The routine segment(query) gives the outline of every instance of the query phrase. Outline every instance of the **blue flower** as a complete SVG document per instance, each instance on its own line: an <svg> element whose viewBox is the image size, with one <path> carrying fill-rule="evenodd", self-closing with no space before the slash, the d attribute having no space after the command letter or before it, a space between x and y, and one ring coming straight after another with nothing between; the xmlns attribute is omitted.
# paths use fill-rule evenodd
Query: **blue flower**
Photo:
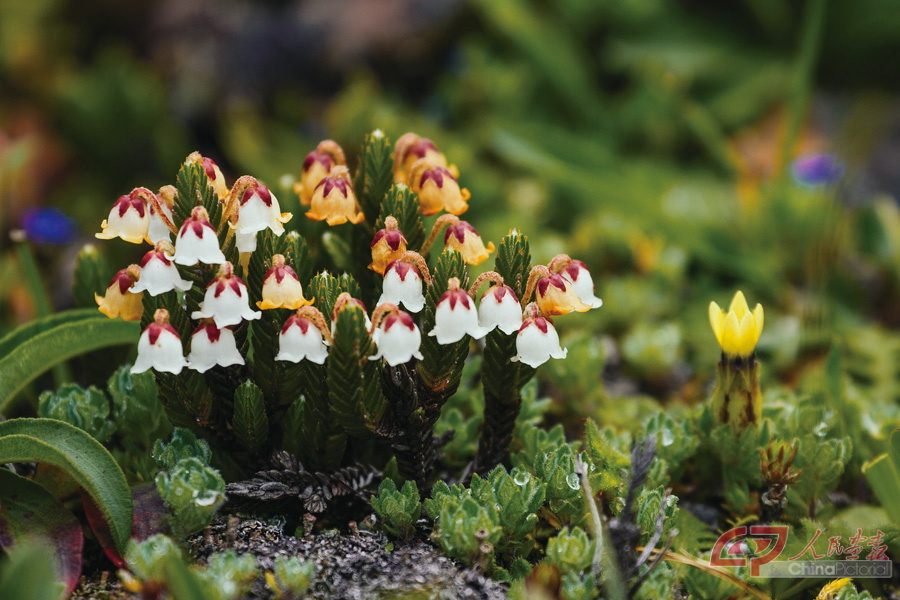
<svg viewBox="0 0 900 600"><path fill-rule="evenodd" d="M22 218L21 225L26 234L28 240L37 243L59 245L65 245L74 240L78 233L77 226L73 220L57 208L35 208L26 212Z"/></svg>
<svg viewBox="0 0 900 600"><path fill-rule="evenodd" d="M810 187L821 187L835 183L844 173L844 163L833 154L815 154L801 157L793 162L791 169L794 179L799 185Z"/></svg>

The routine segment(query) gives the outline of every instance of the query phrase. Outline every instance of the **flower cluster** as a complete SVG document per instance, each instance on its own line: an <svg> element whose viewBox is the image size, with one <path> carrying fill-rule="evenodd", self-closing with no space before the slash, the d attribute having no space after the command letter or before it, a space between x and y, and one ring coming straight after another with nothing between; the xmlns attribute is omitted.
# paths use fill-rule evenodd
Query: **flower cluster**
<svg viewBox="0 0 900 600"><path fill-rule="evenodd" d="M369 358L395 366L421 357L422 331L412 315L424 310L426 289L435 284L425 258L442 233L445 249L458 251L467 264L479 265L495 251L494 243L485 243L474 227L457 216L468 208L469 192L458 184L458 172L431 141L411 133L400 137L394 149L394 182L415 193L421 216L442 214L436 220L419 252L412 251L396 217L387 216L371 240L371 270L382 276L381 294L370 316L361 300L343 292L332 307L329 326L314 298L306 298L300 278L282 253L264 257L268 267L254 308L246 281L249 254L257 251L257 234L268 229L275 237L283 234L292 214L283 213L273 191L251 176L241 176L229 190L215 162L194 152L185 163L201 166L218 203L182 207L183 222L175 224L173 208L178 200L176 187L166 186L156 193L141 187L117 200L96 237L154 244L140 263L116 273L104 297L96 296L100 310L111 317L141 320L143 294L154 296L171 292L188 292L192 286L186 272L213 274L208 265L218 270L207 283L202 301L188 314L196 323L186 354L167 310L156 310L140 338L135 372L151 369L178 374L185 367L202 373L215 366L244 365L234 332L244 321L260 320L262 310L283 309L294 311L281 325L275 361L324 363L334 339L336 322L342 310L352 306L366 311L365 324L378 351ZM494 270L480 276L467 291L456 277L450 278L435 307L434 326L424 333L442 344L455 344L468 336L477 341L496 328L508 335L516 334L516 355L509 358L536 367L550 359L566 357L550 317L599 307L590 273L582 263L562 254L546 265L532 268L523 299ZM308 218L334 226L365 221L341 147L327 139L304 159L299 182L293 188ZM480 286L489 281L490 286L475 303ZM211 222L210 212L216 210L219 223ZM231 262L225 255L236 248Z"/></svg>

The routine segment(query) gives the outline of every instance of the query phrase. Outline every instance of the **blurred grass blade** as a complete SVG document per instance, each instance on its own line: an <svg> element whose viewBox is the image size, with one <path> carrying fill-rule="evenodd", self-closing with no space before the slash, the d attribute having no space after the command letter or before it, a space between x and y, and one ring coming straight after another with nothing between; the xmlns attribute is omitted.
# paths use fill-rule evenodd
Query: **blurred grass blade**
<svg viewBox="0 0 900 600"><path fill-rule="evenodd" d="M39 543L29 542L18 546L9 553L9 558L5 563L0 574L0 598L9 599L26 598L30 600L60 600L65 590L64 584L56 579L50 561L46 560L46 548Z"/></svg>

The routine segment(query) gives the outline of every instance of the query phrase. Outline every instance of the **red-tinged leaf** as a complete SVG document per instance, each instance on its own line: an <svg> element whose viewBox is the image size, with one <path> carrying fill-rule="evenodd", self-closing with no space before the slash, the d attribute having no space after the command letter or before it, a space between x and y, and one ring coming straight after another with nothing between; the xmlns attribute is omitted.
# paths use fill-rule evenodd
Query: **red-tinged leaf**
<svg viewBox="0 0 900 600"><path fill-rule="evenodd" d="M155 484L150 483L132 489L133 514L132 539L142 541L155 534L168 532L168 522L167 511L164 502L157 492ZM108 524L103 515L90 495L82 492L82 498L86 517L97 539L103 548L107 556L117 568L125 568L126 564L123 557L117 550L113 542Z"/></svg>
<svg viewBox="0 0 900 600"><path fill-rule="evenodd" d="M65 585L67 597L75 588L81 575L82 565L83 535L81 527L76 517L39 484L0 468L0 546L6 551L16 544L26 540L49 545L56 560L56 572Z"/></svg>

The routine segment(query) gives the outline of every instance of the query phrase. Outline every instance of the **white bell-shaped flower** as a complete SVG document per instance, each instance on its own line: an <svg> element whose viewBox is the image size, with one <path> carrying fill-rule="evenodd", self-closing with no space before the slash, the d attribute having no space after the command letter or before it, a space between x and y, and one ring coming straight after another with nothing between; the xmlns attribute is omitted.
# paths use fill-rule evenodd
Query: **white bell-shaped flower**
<svg viewBox="0 0 900 600"><path fill-rule="evenodd" d="M138 244L142 243L147 235L150 223L150 216L146 202L141 196L142 192L153 193L138 187L131 194L120 196L111 209L107 219L101 223L102 232L94 234L97 239L112 239L118 237L127 242Z"/></svg>
<svg viewBox="0 0 900 600"><path fill-rule="evenodd" d="M182 279L177 269L158 243L156 248L146 253L141 261L141 278L129 289L133 293L147 291L152 297L176 289L180 291L186 291L191 288L192 282Z"/></svg>
<svg viewBox="0 0 900 600"><path fill-rule="evenodd" d="M377 304L389 303L398 305L402 304L406 309L414 313L421 311L424 306L425 300L423 292L423 281L417 269L409 263L394 260L388 267L384 276L382 294Z"/></svg>
<svg viewBox="0 0 900 600"><path fill-rule="evenodd" d="M172 186L166 186L156 196L159 201L158 204L163 215L160 215L155 204L150 204L149 208L150 212L150 217L147 238L148 242L154 245L160 241L171 241L172 231L168 228L167 219L170 224L173 220L173 215L174 193L166 188L172 188Z"/></svg>
<svg viewBox="0 0 900 600"><path fill-rule="evenodd" d="M318 364L324 364L328 354L325 340L320 330L311 320L299 315L293 314L285 322L279 336L279 351L275 358L276 360L287 361L298 363L305 359Z"/></svg>
<svg viewBox="0 0 900 600"><path fill-rule="evenodd" d="M505 334L515 333L522 326L522 308L514 291L507 285L494 285L482 296L478 310L479 320L479 325L489 331L498 328Z"/></svg>
<svg viewBox="0 0 900 600"><path fill-rule="evenodd" d="M456 278L451 278L449 282L449 289L442 296L437 304L435 312L435 326L427 335L436 337L439 344L448 344L458 342L467 334L476 339L484 337L488 331L478 325L478 315L474 302L464 290L460 289L460 281Z"/></svg>
<svg viewBox="0 0 900 600"><path fill-rule="evenodd" d="M131 369L131 373L142 373L152 368L157 371L178 374L187 366L180 338L177 332L169 323L169 313L164 309L158 309L154 316L154 322L148 325L139 338L137 359Z"/></svg>
<svg viewBox="0 0 900 600"><path fill-rule="evenodd" d="M233 268L230 262L225 262L220 269L218 275L207 287L204 299L200 304L199 309L191 314L191 319L213 318L217 327L222 328L232 325L237 325L243 320L254 320L260 318L261 312L250 309L248 291L245 283L233 273Z"/></svg>
<svg viewBox="0 0 900 600"><path fill-rule="evenodd" d="M585 264L581 261L575 260L571 260L561 273L562 276L571 283L573 292L578 296L581 301L593 308L599 308L603 304L602 300L595 295L594 283L591 275Z"/></svg>
<svg viewBox="0 0 900 600"><path fill-rule="evenodd" d="M251 252L256 250L256 234L268 228L279 237L284 231L283 223L287 222L291 217L290 213L281 213L278 201L266 186L254 180L242 194L239 205L237 222L234 226L236 233L236 241L239 252Z"/></svg>
<svg viewBox="0 0 900 600"><path fill-rule="evenodd" d="M202 373L217 365L223 367L246 364L244 359L238 351L234 334L229 328L218 328L212 323L203 323L192 333L190 351L187 358L188 368L195 370Z"/></svg>
<svg viewBox="0 0 900 600"><path fill-rule="evenodd" d="M382 319L373 338L377 345L378 351L376 355L370 357L370 360L377 360L383 358L391 367L408 362L413 358L422 359L423 357L420 352L421 340L421 334L411 316L403 311L396 311Z"/></svg>
<svg viewBox="0 0 900 600"><path fill-rule="evenodd" d="M561 348L558 334L549 318L538 316L526 318L518 333L516 340L517 355L509 359L513 362L521 362L535 369L552 358L561 359L567 357L567 349Z"/></svg>
<svg viewBox="0 0 900 600"><path fill-rule="evenodd" d="M175 263L191 267L199 262L206 264L223 264L227 260L220 248L215 229L210 223L207 211L202 206L196 206L191 213L191 217L185 220L178 233L174 258Z"/></svg>

